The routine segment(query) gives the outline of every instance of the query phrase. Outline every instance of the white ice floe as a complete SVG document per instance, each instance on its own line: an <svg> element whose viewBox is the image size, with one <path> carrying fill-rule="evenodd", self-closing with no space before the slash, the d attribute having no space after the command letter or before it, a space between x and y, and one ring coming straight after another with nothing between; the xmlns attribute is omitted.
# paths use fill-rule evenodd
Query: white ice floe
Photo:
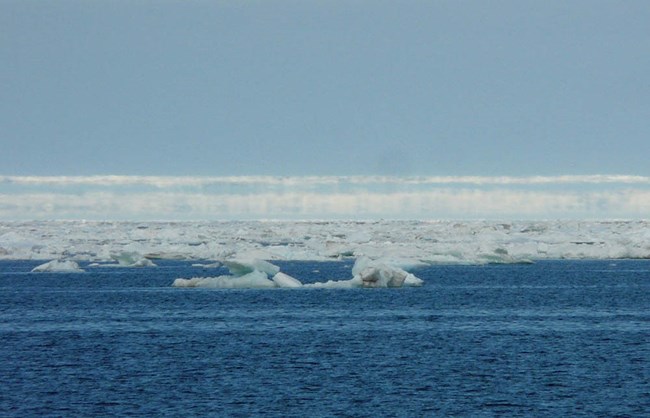
<svg viewBox="0 0 650 418"><path fill-rule="evenodd" d="M32 272L49 272L72 273L77 273L84 272L76 262L71 260L52 260L52 261L42 264L32 269Z"/></svg>
<svg viewBox="0 0 650 418"><path fill-rule="evenodd" d="M232 275L236 276L240 276L257 271L262 272L270 276L277 274L280 270L280 268L266 261L257 259L248 260L237 259L233 260L224 260L223 264L228 268Z"/></svg>
<svg viewBox="0 0 650 418"><path fill-rule="evenodd" d="M115 253L111 254L111 258L117 262L119 266L124 267L153 267L157 265L137 252L130 252L122 251L124 252Z"/></svg>
<svg viewBox="0 0 650 418"><path fill-rule="evenodd" d="M269 279L265 272L255 271L239 276L226 276L199 278L184 279L180 278L175 280L172 285L175 287L190 287L213 288L223 288L227 289L240 288L272 288L277 287L273 281Z"/></svg>
<svg viewBox="0 0 650 418"><path fill-rule="evenodd" d="M36 259L40 260L67 259L104 263L114 261L123 266L151 265L150 259L158 258L216 261L227 259L296 260L319 261L366 257L373 259L390 260L389 264L407 270L418 265L444 264L520 263L548 259L601 259L650 258L650 221L631 221L398 221L323 221L169 222L96 222L54 221L0 222L0 259Z"/></svg>
<svg viewBox="0 0 650 418"><path fill-rule="evenodd" d="M357 259L352 269L353 278L348 280L330 280L326 282L320 282L303 285L306 287L323 288L381 288L392 287L421 286L424 282L412 274L399 267L389 264L387 260L373 260L367 257L362 257Z"/></svg>
<svg viewBox="0 0 650 418"><path fill-rule="evenodd" d="M388 265L382 262L373 261L366 257L364 257L357 260L352 269L353 276L360 277L363 287L401 287L405 280L408 273L402 269Z"/></svg>
<svg viewBox="0 0 650 418"><path fill-rule="evenodd" d="M192 267L197 267L207 269L219 268L221 265L221 263L219 262L215 262L211 263L194 263L193 262Z"/></svg>
<svg viewBox="0 0 650 418"><path fill-rule="evenodd" d="M277 287L286 288L296 288L304 286L300 281L282 272L279 272L273 276L272 280L276 285Z"/></svg>
<svg viewBox="0 0 650 418"><path fill-rule="evenodd" d="M280 274L278 267L266 261L253 259L254 260L224 260L223 263L230 271L232 275L224 275L216 277L197 277L189 279L177 278L171 286L178 287L226 288L259 288L292 287L290 286L280 286L278 282L283 284L289 283L288 276L284 277L280 276L276 282L275 277ZM274 276L273 280L269 279L269 275Z"/></svg>
<svg viewBox="0 0 650 418"><path fill-rule="evenodd" d="M228 288L333 288L369 288L413 286L419 286L423 284L422 280L398 267L391 266L380 260L372 260L365 257L357 260L352 270L353 278L348 280L332 280L325 282L304 284L299 280L280 271L279 267L263 260L235 261L224 260L224 264L230 269L231 275L224 275L216 277L198 277L187 279L177 278L171 286L179 287Z"/></svg>

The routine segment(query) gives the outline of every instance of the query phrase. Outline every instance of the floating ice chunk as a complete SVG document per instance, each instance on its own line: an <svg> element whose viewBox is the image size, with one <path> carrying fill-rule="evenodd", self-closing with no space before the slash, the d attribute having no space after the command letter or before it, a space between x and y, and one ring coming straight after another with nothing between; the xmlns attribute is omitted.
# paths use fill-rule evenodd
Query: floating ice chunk
<svg viewBox="0 0 650 418"><path fill-rule="evenodd" d="M215 263L210 263L206 264L202 263L196 263L192 264L192 267L206 268L217 268L221 266L221 263L219 262L213 262Z"/></svg>
<svg viewBox="0 0 650 418"><path fill-rule="evenodd" d="M133 252L123 251L123 252L111 254L111 258L116 261L117 261L120 266L127 267L152 267L156 266L152 261L146 258L137 252Z"/></svg>
<svg viewBox="0 0 650 418"><path fill-rule="evenodd" d="M361 271L370 266L373 262L369 257L362 256L364 257L359 257L355 262L352 268L352 274L353 276L357 276L359 275Z"/></svg>
<svg viewBox="0 0 650 418"><path fill-rule="evenodd" d="M385 263L380 260L372 260L367 257L361 257L352 268L353 279L303 284L299 280L279 271L279 267L265 261L259 260L244 261L240 260L231 260L223 262L230 270L232 275L204 278L176 279L171 286L178 287L242 288L296 288L300 287L311 288L362 288L416 286L422 285L423 281L402 269ZM267 278L272 275L272 279Z"/></svg>
<svg viewBox="0 0 650 418"><path fill-rule="evenodd" d="M208 278L204 278L197 277L188 279L180 278L176 278L172 284L173 287L202 287L198 285L207 279Z"/></svg>
<svg viewBox="0 0 650 418"><path fill-rule="evenodd" d="M408 273L403 283L403 286L408 286L413 287L422 286L425 282L411 273Z"/></svg>
<svg viewBox="0 0 650 418"><path fill-rule="evenodd" d="M265 288L272 288L276 287L276 283L268 278L266 273L259 271L255 271L241 276L225 276L201 278L181 279L183 278L176 279L171 286L178 287L187 287L216 288L241 289L246 288L250 289Z"/></svg>
<svg viewBox="0 0 650 418"><path fill-rule="evenodd" d="M257 259L250 260L227 260L222 263L228 268L232 275L237 276L242 276L255 271L263 272L269 276L275 276L280 270L280 268L266 261Z"/></svg>
<svg viewBox="0 0 650 418"><path fill-rule="evenodd" d="M403 270L407 271L420 268L426 267L430 264L419 259L413 258L404 258L382 257L383 263L395 267L397 267Z"/></svg>
<svg viewBox="0 0 650 418"><path fill-rule="evenodd" d="M376 266L369 266L362 270L359 274L364 287L401 287L408 273L400 269L391 267L386 265L380 265Z"/></svg>
<svg viewBox="0 0 650 418"><path fill-rule="evenodd" d="M402 269L388 264L380 260L371 260L366 257L360 257L355 263L352 269L353 276L360 278L363 287L401 287L409 274L409 273Z"/></svg>
<svg viewBox="0 0 650 418"><path fill-rule="evenodd" d="M339 288L368 288L391 287L414 286L421 286L424 282L420 279L400 268L388 264L380 260L372 260L367 257L360 257L355 263L352 269L353 278L348 280L332 280L325 282L321 282L306 284L303 287L332 289Z"/></svg>
<svg viewBox="0 0 650 418"><path fill-rule="evenodd" d="M71 273L84 272L76 262L71 260L52 260L52 261L42 264L32 269L32 272L62 272Z"/></svg>
<svg viewBox="0 0 650 418"><path fill-rule="evenodd" d="M127 266L130 267L155 267L156 265L155 263L150 260L145 258L141 258L141 259L130 265Z"/></svg>
<svg viewBox="0 0 650 418"><path fill-rule="evenodd" d="M183 279L182 278L176 279L171 286L178 287L197 287L220 288L263 288L286 287L297 287L301 285L299 281L285 274L279 272L279 267L262 260L230 260L222 262L230 271L232 275L226 275L214 277ZM273 280L269 280L268 276L273 276Z"/></svg>
<svg viewBox="0 0 650 418"><path fill-rule="evenodd" d="M308 288L333 289L341 289L358 288L363 287L363 284L361 278L357 276L352 279L346 280L330 280L326 282L320 282L305 284L302 286Z"/></svg>
<svg viewBox="0 0 650 418"><path fill-rule="evenodd" d="M275 276L273 276L272 280L278 287L285 288L295 288L304 286L300 281L282 272L278 272Z"/></svg>

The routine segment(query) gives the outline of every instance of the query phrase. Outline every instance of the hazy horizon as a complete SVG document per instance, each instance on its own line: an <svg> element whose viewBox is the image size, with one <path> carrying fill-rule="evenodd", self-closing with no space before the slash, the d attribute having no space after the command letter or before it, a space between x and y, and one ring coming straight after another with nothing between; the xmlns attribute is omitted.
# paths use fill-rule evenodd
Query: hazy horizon
<svg viewBox="0 0 650 418"><path fill-rule="evenodd" d="M7 0L0 3L0 174L8 178L38 178L34 183L0 182L0 219L66 217L204 218L345 217L642 217L649 213L647 178L650 174L650 24L650 4L646 1L405 1L356 1L300 2L279 0L240 2L175 1L141 2L64 0L49 2ZM289 177L293 185L262 184L238 194L225 186L165 184L160 189L140 180L145 177L218 178ZM399 178L434 177L440 180L418 185L400 180L387 184L352 181L340 190L312 184L310 189L298 185L320 175L336 178L384 176ZM126 184L100 185L91 179L84 187L65 183L64 176L83 178L118 175L129 179ZM497 178L548 178L548 182L493 182Z"/></svg>
<svg viewBox="0 0 650 418"><path fill-rule="evenodd" d="M197 176L0 176L0 220L59 219L116 220L154 220L321 219L633 219L644 218L650 211L650 177L593 175L589 176L532 176L528 177L450 176L236 176L217 177Z"/></svg>

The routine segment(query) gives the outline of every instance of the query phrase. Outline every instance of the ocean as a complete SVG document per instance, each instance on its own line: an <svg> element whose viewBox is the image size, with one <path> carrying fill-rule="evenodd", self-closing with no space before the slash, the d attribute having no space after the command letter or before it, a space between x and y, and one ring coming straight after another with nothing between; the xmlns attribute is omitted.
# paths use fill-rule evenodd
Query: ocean
<svg viewBox="0 0 650 418"><path fill-rule="evenodd" d="M31 273L39 261L0 261L0 415L9 417L48 416L236 416L321 417L402 416L650 416L650 260L581 261L549 260L533 264L461 265L432 265L412 271L426 283L421 287L369 289L233 289L175 288L170 285L178 277L215 276L225 271L195 267L188 261L157 261L158 266L141 268L89 267L83 262L84 273ZM319 262L274 262L286 273L308 282L350 278L353 261Z"/></svg>

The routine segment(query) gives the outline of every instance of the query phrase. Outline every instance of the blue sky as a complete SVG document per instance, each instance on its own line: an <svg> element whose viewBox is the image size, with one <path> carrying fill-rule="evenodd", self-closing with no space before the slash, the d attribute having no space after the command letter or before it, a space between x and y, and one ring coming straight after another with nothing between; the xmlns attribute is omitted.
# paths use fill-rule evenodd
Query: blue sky
<svg viewBox="0 0 650 418"><path fill-rule="evenodd" d="M649 1L353 1L162 1L3 0L0 4L0 176L252 176L481 176L650 175L650 13ZM16 186L0 185L7 201L15 200Z"/></svg>
<svg viewBox="0 0 650 418"><path fill-rule="evenodd" d="M2 174L43 175L141 174L146 175L344 175L367 174L468 175L650 174L646 156L650 153L650 6L647 1L266 1L56 1L4 0L0 3L1 155Z"/></svg>

